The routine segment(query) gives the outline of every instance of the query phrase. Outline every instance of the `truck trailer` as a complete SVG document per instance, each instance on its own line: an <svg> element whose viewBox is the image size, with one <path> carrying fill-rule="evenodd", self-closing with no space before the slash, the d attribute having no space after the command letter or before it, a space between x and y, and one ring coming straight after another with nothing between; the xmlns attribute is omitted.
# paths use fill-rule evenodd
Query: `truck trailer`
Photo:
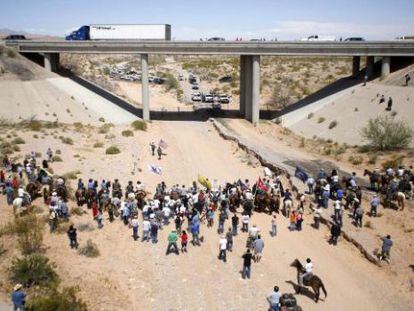
<svg viewBox="0 0 414 311"><path fill-rule="evenodd" d="M70 35L66 36L65 40L171 40L171 26L167 24L94 24L81 26L78 30L73 31Z"/></svg>

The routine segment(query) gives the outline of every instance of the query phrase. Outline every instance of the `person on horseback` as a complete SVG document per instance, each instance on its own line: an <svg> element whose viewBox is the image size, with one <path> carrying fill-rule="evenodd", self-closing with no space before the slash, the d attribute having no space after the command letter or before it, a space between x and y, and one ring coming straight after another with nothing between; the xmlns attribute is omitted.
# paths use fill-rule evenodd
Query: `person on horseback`
<svg viewBox="0 0 414 311"><path fill-rule="evenodd" d="M84 184L81 178L79 178L77 184L77 190L81 190L84 189Z"/></svg>
<svg viewBox="0 0 414 311"><path fill-rule="evenodd" d="M88 190L95 190L95 185L93 179L89 179L88 182Z"/></svg>
<svg viewBox="0 0 414 311"><path fill-rule="evenodd" d="M303 287L304 286L303 283L305 279L313 275L313 263L312 263L310 258L308 258L307 257L305 266L304 268L305 272L301 274L300 273L299 280L299 285Z"/></svg>

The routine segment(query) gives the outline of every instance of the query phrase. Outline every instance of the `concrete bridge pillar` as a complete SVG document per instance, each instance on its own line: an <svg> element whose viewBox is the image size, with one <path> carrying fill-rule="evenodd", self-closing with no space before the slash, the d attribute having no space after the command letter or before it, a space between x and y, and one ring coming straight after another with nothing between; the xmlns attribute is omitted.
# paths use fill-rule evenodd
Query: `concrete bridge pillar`
<svg viewBox="0 0 414 311"><path fill-rule="evenodd" d="M359 73L360 69L360 56L353 56L352 71L352 77L357 77Z"/></svg>
<svg viewBox="0 0 414 311"><path fill-rule="evenodd" d="M382 58L381 75L382 79L390 74L390 64L391 60L390 57L386 56Z"/></svg>
<svg viewBox="0 0 414 311"><path fill-rule="evenodd" d="M257 124L259 120L260 104L260 55L242 55L241 58L240 83L240 108L242 114L246 117L244 118L250 121L254 124Z"/></svg>
<svg viewBox="0 0 414 311"><path fill-rule="evenodd" d="M56 72L59 68L59 53L44 53L44 66L46 70L52 72Z"/></svg>
<svg viewBox="0 0 414 311"><path fill-rule="evenodd" d="M246 85L246 79L247 61L247 57L241 54L240 59L240 75L239 73L240 78L239 95L240 99L239 108L240 113L244 118L246 114L246 95L245 91Z"/></svg>
<svg viewBox="0 0 414 311"><path fill-rule="evenodd" d="M143 112L142 116L143 120L148 121L150 120L149 99L149 92L148 71L148 54L141 54L141 74L142 96L142 100Z"/></svg>
<svg viewBox="0 0 414 311"><path fill-rule="evenodd" d="M366 59L366 75L368 78L369 79L367 80L372 79L374 73L374 69L375 57L373 56L368 56Z"/></svg>

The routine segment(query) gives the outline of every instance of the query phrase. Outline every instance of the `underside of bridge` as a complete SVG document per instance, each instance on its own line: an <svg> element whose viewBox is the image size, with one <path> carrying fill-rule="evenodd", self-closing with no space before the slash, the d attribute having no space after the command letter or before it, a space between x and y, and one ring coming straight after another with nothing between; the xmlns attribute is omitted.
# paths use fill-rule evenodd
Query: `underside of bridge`
<svg viewBox="0 0 414 311"><path fill-rule="evenodd" d="M260 55L240 55L240 114L247 120L255 124L259 123L260 109ZM142 119L150 121L150 104L148 74L148 54L140 54L141 60L142 79L141 83L142 91ZM381 77L385 77L390 74L392 57L386 56L382 57L366 56L366 65L364 77L367 81L374 77L374 68L376 61L380 60L381 64ZM44 57L44 66L46 70L55 71L59 70L59 53L43 53ZM361 72L360 68L361 56L353 56L352 63L352 77L357 78Z"/></svg>

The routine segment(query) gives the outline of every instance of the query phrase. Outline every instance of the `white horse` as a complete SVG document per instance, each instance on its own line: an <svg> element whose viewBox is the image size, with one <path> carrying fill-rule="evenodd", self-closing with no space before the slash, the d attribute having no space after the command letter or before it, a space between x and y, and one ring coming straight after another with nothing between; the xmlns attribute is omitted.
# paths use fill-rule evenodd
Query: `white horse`
<svg viewBox="0 0 414 311"><path fill-rule="evenodd" d="M30 205L30 196L26 197L27 198L18 197L13 200L13 207L14 215L16 216L20 216L23 212L27 210L26 206L29 205Z"/></svg>
<svg viewBox="0 0 414 311"><path fill-rule="evenodd" d="M290 200L285 200L284 203L284 209L286 217L289 217L290 215L291 210L293 206L293 204L292 200L288 199Z"/></svg>
<svg viewBox="0 0 414 311"><path fill-rule="evenodd" d="M395 197L399 208L401 208L401 210L404 210L405 205L405 201L406 197L404 193L399 191L396 193L396 197Z"/></svg>

